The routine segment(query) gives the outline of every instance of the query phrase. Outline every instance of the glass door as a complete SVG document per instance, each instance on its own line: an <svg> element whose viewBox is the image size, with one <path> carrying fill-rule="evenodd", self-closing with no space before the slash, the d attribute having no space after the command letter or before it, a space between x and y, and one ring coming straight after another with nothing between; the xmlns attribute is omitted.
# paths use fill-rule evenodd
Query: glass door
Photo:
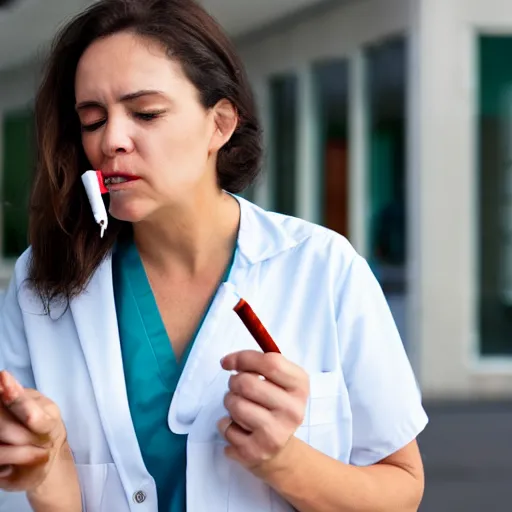
<svg viewBox="0 0 512 512"><path fill-rule="evenodd" d="M321 195L320 201L323 225L349 238L348 199L348 143L349 139L348 126L348 104L349 70L348 62L344 59L327 61L318 62L313 66L314 82L314 91L316 99L317 122L319 142L319 175Z"/></svg>
<svg viewBox="0 0 512 512"><path fill-rule="evenodd" d="M368 129L367 140L368 155L367 184L367 203L368 207L367 218L368 260L382 287L402 336L405 336L407 289L406 281L407 273L406 162L407 110L407 45L405 37L397 37L367 47L365 52L366 62L367 124Z"/></svg>

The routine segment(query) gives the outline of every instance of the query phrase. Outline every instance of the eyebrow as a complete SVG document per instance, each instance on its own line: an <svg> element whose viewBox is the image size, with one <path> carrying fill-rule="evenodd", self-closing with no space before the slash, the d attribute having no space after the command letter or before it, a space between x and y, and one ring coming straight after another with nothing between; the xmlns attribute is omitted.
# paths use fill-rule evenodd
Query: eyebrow
<svg viewBox="0 0 512 512"><path fill-rule="evenodd" d="M145 96L161 96L168 100L166 94L161 91L155 90L141 90L136 92L127 94L120 97L118 99L119 102L129 102ZM101 103L94 101L84 101L76 104L75 109L77 111L93 107L102 107Z"/></svg>

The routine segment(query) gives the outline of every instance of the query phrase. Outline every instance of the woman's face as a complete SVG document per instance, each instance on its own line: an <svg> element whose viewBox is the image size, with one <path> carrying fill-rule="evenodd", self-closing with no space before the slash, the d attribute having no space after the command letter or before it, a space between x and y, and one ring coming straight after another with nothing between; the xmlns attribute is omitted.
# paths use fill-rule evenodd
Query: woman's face
<svg viewBox="0 0 512 512"><path fill-rule="evenodd" d="M105 175L129 180L110 185L110 214L121 220L135 222L150 219L170 207L174 207L203 191L216 187L215 161L217 152L230 137L236 125L236 116L229 102L225 101L208 110L201 105L198 91L186 77L179 64L170 60L161 46L129 33L119 33L94 42L79 60L75 81L76 107L82 127L82 144L92 168L102 170Z"/></svg>

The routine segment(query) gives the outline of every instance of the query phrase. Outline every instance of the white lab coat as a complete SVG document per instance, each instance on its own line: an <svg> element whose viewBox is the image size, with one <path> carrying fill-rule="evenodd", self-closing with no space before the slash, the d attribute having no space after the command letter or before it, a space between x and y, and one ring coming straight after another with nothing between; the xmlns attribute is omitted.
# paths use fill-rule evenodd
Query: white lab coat
<svg viewBox="0 0 512 512"><path fill-rule="evenodd" d="M258 347L232 309L235 291L249 302L277 342L284 356L305 368L310 374L311 392L304 421L295 435L332 457L356 465L370 465L391 454L413 440L427 424L418 388L386 301L369 267L342 236L301 220L264 211L239 197L242 214L237 250L229 282L221 286L192 349L169 410L168 423L173 432L187 434L187 511L192 512L285 512L293 509L266 485L223 455L224 442L217 432L216 422L227 413L223 406L229 374L220 368L220 358L230 352ZM47 317L38 298L25 282L29 250L19 260L0 315L0 365L13 373L25 387L34 387L59 404L79 473L86 512L158 512L155 483L145 468L131 420L126 393L113 292L111 258L104 260L83 293L66 306L55 306ZM0 493L0 512L27 512L31 510L23 494Z"/></svg>

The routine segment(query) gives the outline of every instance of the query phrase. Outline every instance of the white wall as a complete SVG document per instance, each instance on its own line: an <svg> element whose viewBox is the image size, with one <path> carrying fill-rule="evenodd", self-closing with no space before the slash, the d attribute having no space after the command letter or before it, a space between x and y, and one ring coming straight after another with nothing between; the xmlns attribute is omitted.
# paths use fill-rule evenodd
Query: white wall
<svg viewBox="0 0 512 512"><path fill-rule="evenodd" d="M24 0L15 2L11 8L5 10L0 13L0 71L15 66L22 62L26 62L38 55L42 54L58 30L73 16L96 0Z"/></svg>
<svg viewBox="0 0 512 512"><path fill-rule="evenodd" d="M418 183L418 199L420 207L419 246L420 299L416 325L420 336L422 385L429 396L458 396L472 398L512 394L512 364L508 359L485 360L478 355L477 306L478 293L477 228L478 205L476 147L477 97L476 38L479 29L512 33L512 3L506 0L417 0L418 12L416 31L420 55L419 68L420 85L416 115L419 123L415 136Z"/></svg>
<svg viewBox="0 0 512 512"><path fill-rule="evenodd" d="M410 20L410 0L353 0L346 4L342 4L337 8L330 9L284 30L278 28L276 33L270 32L267 37L247 43L239 48L251 75L258 76L290 69L298 69L316 59L346 56L351 56L360 49L361 45L374 42L389 35L402 32L408 29Z"/></svg>

